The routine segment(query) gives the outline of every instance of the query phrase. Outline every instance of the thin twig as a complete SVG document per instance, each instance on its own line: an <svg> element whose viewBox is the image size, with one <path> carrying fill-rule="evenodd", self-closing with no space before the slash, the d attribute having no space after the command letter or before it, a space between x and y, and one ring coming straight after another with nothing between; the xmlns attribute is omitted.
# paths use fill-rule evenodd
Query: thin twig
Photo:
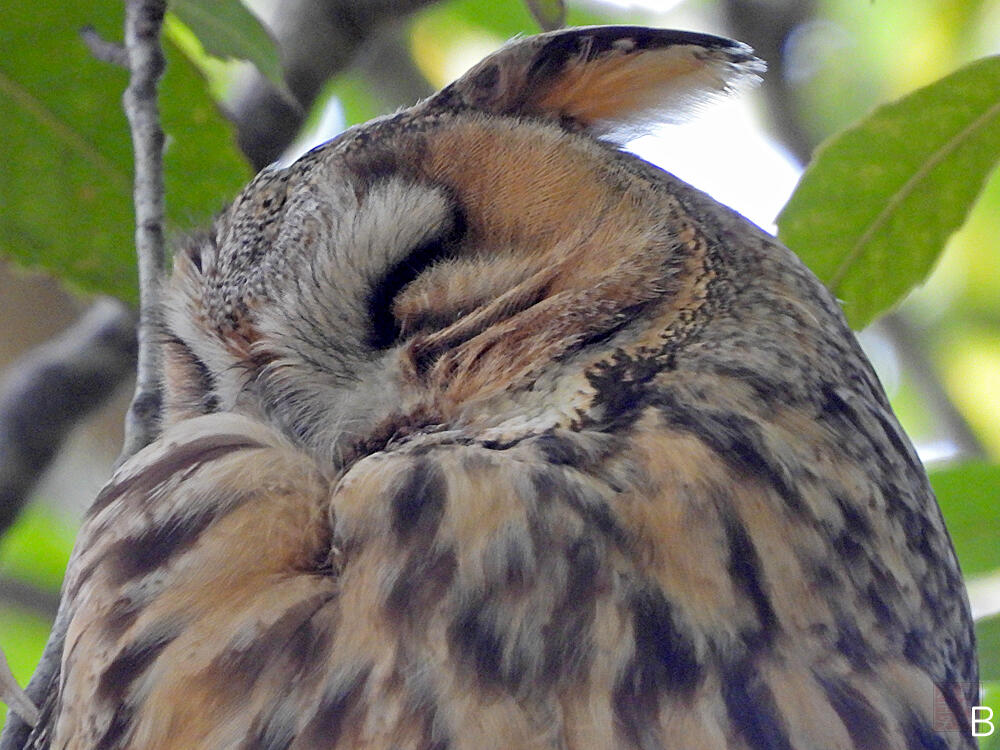
<svg viewBox="0 0 1000 750"><path fill-rule="evenodd" d="M37 667L25 691L27 698L41 711L38 724L42 737L34 737L39 741L29 747L48 747L48 743L42 741L51 729L47 724L57 690L63 646L69 621L69 613L64 600L60 604L49 638ZM25 750L33 735L31 723L17 713L9 713L0 738L0 750Z"/></svg>
<svg viewBox="0 0 1000 750"><path fill-rule="evenodd" d="M898 309L882 317L874 324L890 341L905 365L905 370L918 390L922 393L945 437L954 444L960 456L965 460L985 459L990 454L949 396L932 362L926 353L924 345L918 332L905 314Z"/></svg>
<svg viewBox="0 0 1000 750"><path fill-rule="evenodd" d="M36 725L39 719L39 711L37 707L20 687L10 670L7 660L2 649L0 649L0 701L8 705L10 709L25 722L32 726Z"/></svg>
<svg viewBox="0 0 1000 750"><path fill-rule="evenodd" d="M126 0L125 45L130 73L130 81L123 98L125 111L131 128L135 163L134 199L136 216L135 244L137 249L140 290L140 317L138 331L138 359L136 389L126 417L125 439L120 461L132 455L154 439L158 430L161 399L160 386L160 356L158 343L155 339L155 316L159 306L165 266L163 149L165 138L160 122L157 98L158 83L166 65L159 37L167 4L164 0Z"/></svg>
<svg viewBox="0 0 1000 750"><path fill-rule="evenodd" d="M158 426L160 399L159 348L154 336L154 319L159 303L165 264L164 229L164 187L162 155L165 138L160 123L157 102L157 86L165 66L160 34L166 7L166 0L127 0L125 11L125 42L130 78L123 100L132 135L135 160L134 200L136 213L136 239L140 284L140 319L138 331L138 366L136 390L126 418L126 435L121 460L133 454L155 437ZM27 689L27 697L37 706L46 706L58 678L61 655L69 616L63 602L38 667ZM9 717L0 742L2 749L23 747L30 733L30 721L16 715Z"/></svg>
<svg viewBox="0 0 1000 750"><path fill-rule="evenodd" d="M97 59L119 67L128 68L128 61L126 51L123 45L109 41L100 36L92 26L87 26L80 29L80 35L93 56Z"/></svg>

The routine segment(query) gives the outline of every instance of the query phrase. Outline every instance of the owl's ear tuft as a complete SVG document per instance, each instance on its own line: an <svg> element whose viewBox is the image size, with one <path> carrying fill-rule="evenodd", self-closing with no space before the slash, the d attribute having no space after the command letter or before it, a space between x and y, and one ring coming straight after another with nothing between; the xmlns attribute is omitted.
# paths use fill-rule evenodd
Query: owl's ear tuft
<svg viewBox="0 0 1000 750"><path fill-rule="evenodd" d="M641 27L601 26L580 27L514 40L486 59L430 100L428 106L453 109L472 108L492 113L534 117L559 123L568 128L620 140L642 133L657 123L681 121L706 102L743 84L757 82L765 66L743 43L706 34Z"/></svg>

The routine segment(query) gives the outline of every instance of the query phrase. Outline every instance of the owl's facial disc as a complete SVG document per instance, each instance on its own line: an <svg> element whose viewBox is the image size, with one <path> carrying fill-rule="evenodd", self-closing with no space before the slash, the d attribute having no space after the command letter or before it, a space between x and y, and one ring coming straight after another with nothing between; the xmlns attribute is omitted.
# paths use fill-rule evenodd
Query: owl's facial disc
<svg viewBox="0 0 1000 750"><path fill-rule="evenodd" d="M689 229L652 208L657 190L601 138L673 115L758 74L761 66L743 45L717 37L665 30L612 27L575 29L513 42L482 62L462 78L411 109L355 128L284 169L261 173L217 222L213 234L179 254L165 317L168 331L167 423L207 410L237 411L268 419L321 453L333 456L402 414L413 422L459 423L487 400L532 388L540 376L563 382L564 362L596 339L612 335L665 298L696 305L700 287L683 281L703 273Z"/></svg>

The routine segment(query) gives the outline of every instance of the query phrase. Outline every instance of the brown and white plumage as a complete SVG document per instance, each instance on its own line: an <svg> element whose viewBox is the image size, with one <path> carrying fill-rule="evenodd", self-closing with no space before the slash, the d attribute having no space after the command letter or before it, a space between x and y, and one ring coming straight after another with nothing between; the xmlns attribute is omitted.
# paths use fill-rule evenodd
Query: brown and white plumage
<svg viewBox="0 0 1000 750"><path fill-rule="evenodd" d="M559 31L514 42L427 102L345 133L287 168L262 172L218 221L211 234L180 249L166 313L167 427L161 438L121 468L91 509L68 572L61 619L66 626L60 669L30 686L44 713L36 730L12 720L2 748L516 749L543 748L865 749L972 748L966 713L977 679L971 623L958 566L924 472L832 297L789 251L741 217L671 176L596 138L648 120L664 97L677 108L760 70L745 46L702 35L623 26ZM940 732L934 708L944 705L966 731Z"/></svg>

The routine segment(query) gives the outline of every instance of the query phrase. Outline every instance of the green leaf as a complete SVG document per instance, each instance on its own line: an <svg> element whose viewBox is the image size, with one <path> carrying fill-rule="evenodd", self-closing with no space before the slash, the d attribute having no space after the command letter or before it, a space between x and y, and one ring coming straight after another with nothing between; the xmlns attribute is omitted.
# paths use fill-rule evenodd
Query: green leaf
<svg viewBox="0 0 1000 750"><path fill-rule="evenodd" d="M161 88L160 106L164 129L168 138L164 162L168 227L174 233L190 230L208 221L233 199L252 175L252 171L236 144L234 126L221 113L197 67L168 42L165 46L167 68Z"/></svg>
<svg viewBox="0 0 1000 750"><path fill-rule="evenodd" d="M779 235L842 300L847 318L858 329L901 300L907 292L926 278L950 235L962 224L1000 155L1000 56L981 60L876 111L858 124L827 141L819 150L778 220Z"/></svg>
<svg viewBox="0 0 1000 750"><path fill-rule="evenodd" d="M994 681L984 681L982 705L989 707L992 711L991 723L996 727L991 734L980 738L979 750L1000 750L1000 731L995 730L1000 727L1000 682ZM976 728L981 734L989 731L989 725L984 724ZM989 713L984 713L984 717L989 717Z"/></svg>
<svg viewBox="0 0 1000 750"><path fill-rule="evenodd" d="M196 35L208 54L223 59L241 59L250 61L279 89L286 90L278 49L274 39L256 16L239 0L170 0L169 7L173 14Z"/></svg>
<svg viewBox="0 0 1000 750"><path fill-rule="evenodd" d="M977 463L969 463L942 469L930 470L929 476L961 564L963 573L967 577L992 572L1000 568L1000 547L996 541L996 529L1000 527L1000 465Z"/></svg>
<svg viewBox="0 0 1000 750"><path fill-rule="evenodd" d="M976 624L976 637L979 656L980 676L982 681L995 681L1000 680L1000 615L979 620Z"/></svg>
<svg viewBox="0 0 1000 750"><path fill-rule="evenodd" d="M15 578L38 587L58 591L73 547L76 530L73 526L40 505L32 504L25 508L0 540L0 572L4 577Z"/></svg>
<svg viewBox="0 0 1000 750"><path fill-rule="evenodd" d="M120 0L96 0L90 3L70 3L48 0L33 4L30 12L6 13L0 28L0 158L0 252L27 266L46 268L82 290L112 294L134 302L136 291L131 195L132 147L121 103L127 72L94 59L80 37L79 29L92 25L106 40L120 37L122 6ZM161 87L161 105L168 141L165 162L167 189L168 231L184 231L211 217L248 177L248 169L235 148L231 130L208 95L203 79L185 57L167 45L168 68Z"/></svg>

